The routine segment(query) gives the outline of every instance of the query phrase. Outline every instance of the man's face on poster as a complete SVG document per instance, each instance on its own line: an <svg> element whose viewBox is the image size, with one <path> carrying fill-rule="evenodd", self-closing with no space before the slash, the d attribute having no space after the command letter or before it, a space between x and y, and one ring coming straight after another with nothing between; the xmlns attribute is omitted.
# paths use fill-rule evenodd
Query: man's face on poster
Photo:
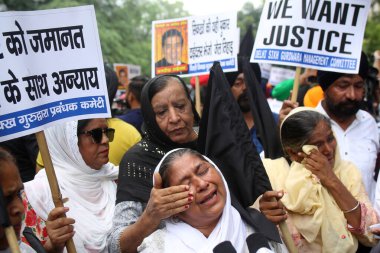
<svg viewBox="0 0 380 253"><path fill-rule="evenodd" d="M163 46L163 51L165 59L171 64L175 65L179 65L181 64L182 46L182 39L181 37L177 35L173 35L166 38L165 42Z"/></svg>
<svg viewBox="0 0 380 253"><path fill-rule="evenodd" d="M128 76L126 70L123 69L119 71L119 82L126 88L128 84L129 80L128 82Z"/></svg>

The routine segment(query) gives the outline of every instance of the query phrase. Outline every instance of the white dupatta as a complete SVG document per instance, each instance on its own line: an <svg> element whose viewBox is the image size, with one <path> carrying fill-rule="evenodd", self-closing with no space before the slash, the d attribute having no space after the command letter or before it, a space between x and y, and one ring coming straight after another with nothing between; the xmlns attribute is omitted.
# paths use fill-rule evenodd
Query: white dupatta
<svg viewBox="0 0 380 253"><path fill-rule="evenodd" d="M165 253L177 252L186 253L208 253L213 252L213 248L224 241L230 241L238 253L248 252L248 250L245 242L247 235L246 227L239 213L231 204L230 194L227 183L219 169L209 158L203 156L219 173L223 180L226 191L226 201L223 213L218 223L207 239L199 230L182 221L178 222L174 222L170 219L166 219L165 221L167 232L164 241ZM165 155L157 166L154 172L158 172L162 162L167 156L178 149L174 149Z"/></svg>
<svg viewBox="0 0 380 253"><path fill-rule="evenodd" d="M111 229L116 197L116 185L114 181L118 176L118 168L110 163L106 164L99 170L95 170L86 165L79 151L77 131L77 121L73 121L48 128L45 132L49 150L63 199L68 197L69 201L64 205L70 208L67 216L75 219L74 229L76 232L74 238L74 242L78 252L108 252L107 245L107 235ZM33 180L24 184L27 197L36 214L46 221L49 213L54 207L50 190L45 170L41 170Z"/></svg>

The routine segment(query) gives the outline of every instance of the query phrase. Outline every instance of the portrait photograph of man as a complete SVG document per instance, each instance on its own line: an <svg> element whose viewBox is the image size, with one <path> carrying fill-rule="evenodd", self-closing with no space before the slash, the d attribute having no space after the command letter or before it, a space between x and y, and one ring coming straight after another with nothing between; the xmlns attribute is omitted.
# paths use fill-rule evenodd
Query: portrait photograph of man
<svg viewBox="0 0 380 253"><path fill-rule="evenodd" d="M155 48L154 52L155 66L155 75L166 74L185 74L188 72L187 55L188 55L187 50L188 46L187 39L187 21L178 21L178 22L158 24L155 27Z"/></svg>
<svg viewBox="0 0 380 253"><path fill-rule="evenodd" d="M122 86L118 88L120 89L124 89L124 91L127 87L129 82L129 76L128 78L129 73L127 64L114 64L114 69L117 75L119 82L120 86Z"/></svg>

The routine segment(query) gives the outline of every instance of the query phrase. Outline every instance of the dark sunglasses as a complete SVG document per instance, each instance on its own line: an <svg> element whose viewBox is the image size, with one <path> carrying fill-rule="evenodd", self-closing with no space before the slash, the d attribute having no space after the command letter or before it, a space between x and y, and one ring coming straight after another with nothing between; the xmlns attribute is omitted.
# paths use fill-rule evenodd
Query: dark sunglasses
<svg viewBox="0 0 380 253"><path fill-rule="evenodd" d="M93 143L100 144L102 140L103 134L104 133L105 133L110 143L111 142L112 142L114 138L115 129L111 128L98 128L87 131L83 131L78 134L84 134L89 135L92 137Z"/></svg>

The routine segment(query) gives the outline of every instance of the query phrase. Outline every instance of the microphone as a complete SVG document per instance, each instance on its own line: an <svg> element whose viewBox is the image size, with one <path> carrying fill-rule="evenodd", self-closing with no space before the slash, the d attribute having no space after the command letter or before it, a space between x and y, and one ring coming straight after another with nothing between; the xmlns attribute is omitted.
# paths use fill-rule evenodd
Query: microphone
<svg viewBox="0 0 380 253"><path fill-rule="evenodd" d="M41 243L34 233L32 229L29 227L25 227L23 234L25 238L29 243L30 245L36 252L41 253L46 253L46 251Z"/></svg>
<svg viewBox="0 0 380 253"><path fill-rule="evenodd" d="M268 241L264 236L263 234L259 233L254 233L250 235L249 235L246 240L249 252L252 253L273 253L273 252L270 247Z"/></svg>
<svg viewBox="0 0 380 253"><path fill-rule="evenodd" d="M213 253L236 253L236 251L234 247L233 246L230 241L226 241L222 242L213 248Z"/></svg>

